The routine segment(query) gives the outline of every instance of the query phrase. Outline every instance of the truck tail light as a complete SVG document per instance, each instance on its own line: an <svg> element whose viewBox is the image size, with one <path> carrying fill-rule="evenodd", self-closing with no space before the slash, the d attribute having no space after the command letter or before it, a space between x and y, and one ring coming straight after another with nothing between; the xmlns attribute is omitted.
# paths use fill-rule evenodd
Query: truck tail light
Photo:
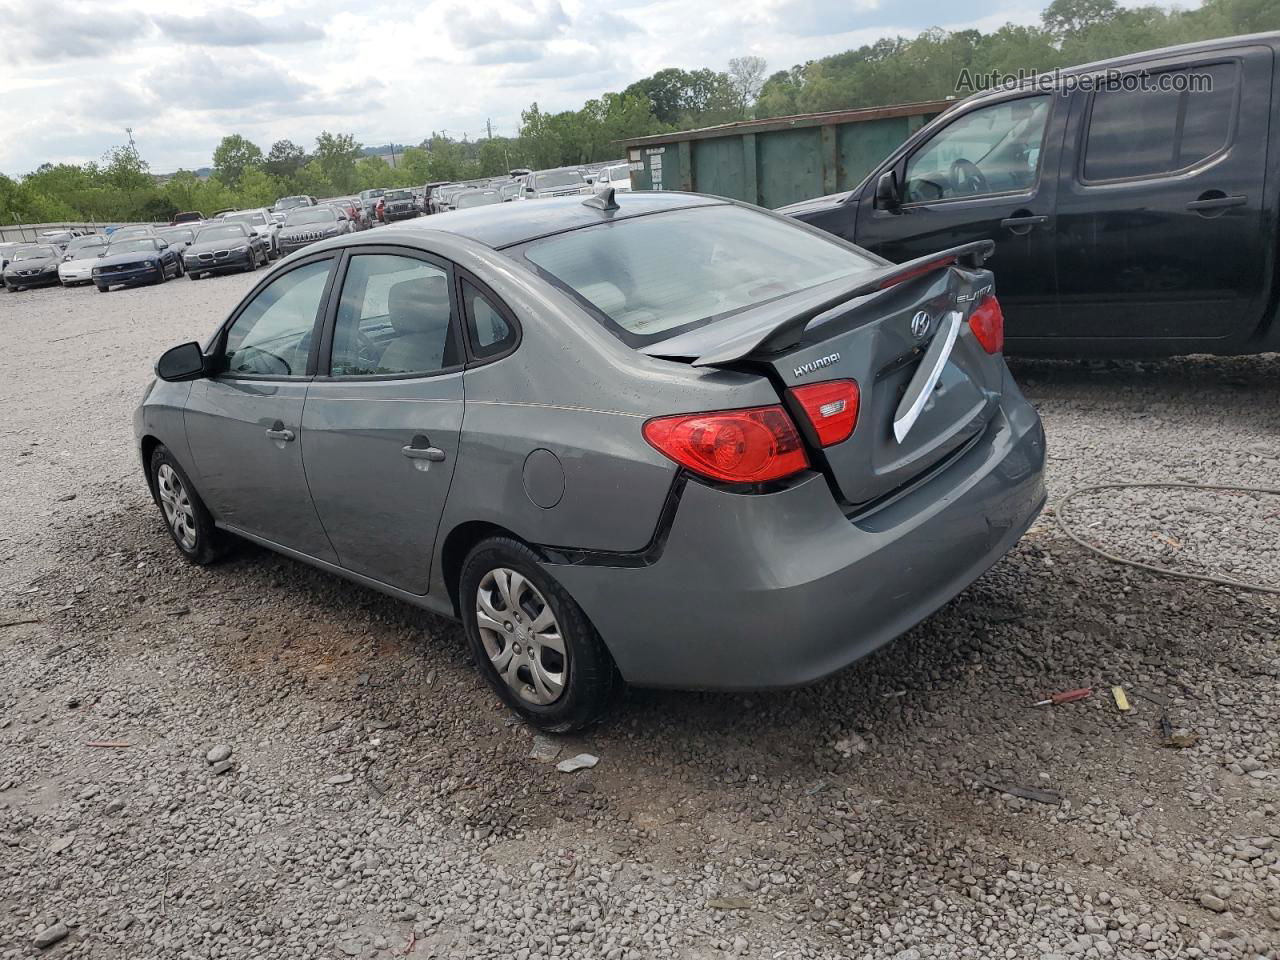
<svg viewBox="0 0 1280 960"><path fill-rule="evenodd" d="M811 384L790 389L790 394L803 411L814 431L819 446L826 447L843 442L852 435L858 419L860 394L855 380L845 379Z"/></svg>
<svg viewBox="0 0 1280 960"><path fill-rule="evenodd" d="M986 352L993 354L1001 352L1004 344L1004 320L1002 310L995 296L989 294L972 312L969 319L970 328Z"/></svg>
<svg viewBox="0 0 1280 960"><path fill-rule="evenodd" d="M800 435L785 410L776 406L662 417L648 421L643 428L644 438L659 452L701 476L729 483L760 483L780 479L807 468L809 463Z"/></svg>

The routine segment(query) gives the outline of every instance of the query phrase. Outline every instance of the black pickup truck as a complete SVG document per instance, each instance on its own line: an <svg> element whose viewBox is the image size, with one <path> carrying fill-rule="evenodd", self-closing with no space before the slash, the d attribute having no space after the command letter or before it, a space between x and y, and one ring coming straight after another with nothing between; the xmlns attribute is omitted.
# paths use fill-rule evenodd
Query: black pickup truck
<svg viewBox="0 0 1280 960"><path fill-rule="evenodd" d="M1273 109L1280 105L1279 32L1183 45L1079 67L970 96L925 125L851 191L780 208L785 212L898 262L974 240L993 238L997 251L989 261L1006 318L1007 351L1033 355L1151 356L1201 352L1229 354L1280 350L1280 286L1276 275L1280 200L1280 122L1272 128Z"/></svg>

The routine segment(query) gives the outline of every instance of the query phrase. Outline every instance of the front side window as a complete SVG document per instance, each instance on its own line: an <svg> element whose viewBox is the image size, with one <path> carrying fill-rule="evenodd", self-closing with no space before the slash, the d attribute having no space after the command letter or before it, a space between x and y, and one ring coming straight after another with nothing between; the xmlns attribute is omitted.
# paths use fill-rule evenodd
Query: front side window
<svg viewBox="0 0 1280 960"><path fill-rule="evenodd" d="M1186 169L1221 151L1227 144L1235 109L1238 68L1234 62L1172 71L1149 75L1157 89L1101 89L1094 95L1085 148L1084 180L1099 181L1155 176Z"/></svg>
<svg viewBox="0 0 1280 960"><path fill-rule="evenodd" d="M905 203L925 202L1028 190L1035 184L1051 97L1047 95L1009 100L972 111L942 129L908 160L905 179Z"/></svg>
<svg viewBox="0 0 1280 960"><path fill-rule="evenodd" d="M632 345L650 342L720 317L836 279L858 275L874 267L872 261L848 247L785 220L732 205L715 204L620 220L569 232L531 243L523 254L528 261L580 297L611 322L613 332Z"/></svg>
<svg viewBox="0 0 1280 960"><path fill-rule="evenodd" d="M331 261L324 260L301 266L278 277L259 292L237 318L227 333L222 358L225 370L231 375L294 377L304 376L317 315L322 301Z"/></svg>
<svg viewBox="0 0 1280 960"><path fill-rule="evenodd" d="M333 377L429 375L456 366L462 361L452 320L449 273L443 268L415 258L385 254L360 254L350 258L334 327L331 372Z"/></svg>

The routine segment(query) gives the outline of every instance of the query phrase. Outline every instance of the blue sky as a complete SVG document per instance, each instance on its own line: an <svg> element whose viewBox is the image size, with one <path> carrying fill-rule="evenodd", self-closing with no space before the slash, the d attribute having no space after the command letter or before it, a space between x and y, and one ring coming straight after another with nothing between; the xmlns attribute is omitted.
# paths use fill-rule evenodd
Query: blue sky
<svg viewBox="0 0 1280 960"><path fill-rule="evenodd" d="M319 130L351 132L363 143L415 142L434 130L476 138L490 119L497 134L515 134L521 110L536 100L543 109L562 110L668 66L725 68L731 56L764 56L771 71L896 34L913 34L928 27L991 29L1005 22L1036 23L1043 3L1004 0L963 5L935 0L699 0L431 0L314 0L310 2L211 0L193 6L148 0L112 0L109 5L68 0L5 4L0 46L0 172L22 175L44 161L90 161L124 139L129 125L141 152L157 173L206 165L222 134L240 132L265 149L283 137L309 148Z"/></svg>

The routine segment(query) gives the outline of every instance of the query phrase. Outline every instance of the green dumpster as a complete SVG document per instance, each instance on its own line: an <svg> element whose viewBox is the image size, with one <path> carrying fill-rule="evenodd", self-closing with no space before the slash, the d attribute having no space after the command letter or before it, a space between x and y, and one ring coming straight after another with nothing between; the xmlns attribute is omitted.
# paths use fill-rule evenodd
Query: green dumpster
<svg viewBox="0 0 1280 960"><path fill-rule="evenodd" d="M675 190L692 191L743 200L771 208L848 189L858 184L876 164L911 134L955 102L942 100L742 122L623 141L631 168L632 186L638 190Z"/></svg>

